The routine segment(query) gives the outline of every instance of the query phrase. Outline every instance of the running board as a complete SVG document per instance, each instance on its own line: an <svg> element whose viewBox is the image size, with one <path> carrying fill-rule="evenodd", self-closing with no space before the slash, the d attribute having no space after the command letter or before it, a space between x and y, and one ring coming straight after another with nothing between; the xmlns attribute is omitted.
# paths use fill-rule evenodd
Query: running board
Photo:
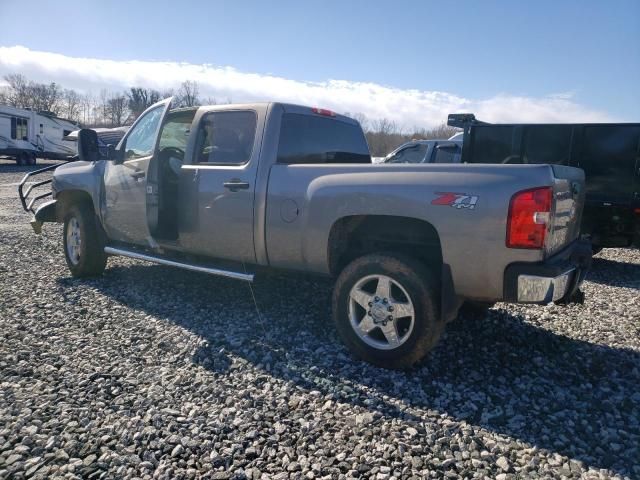
<svg viewBox="0 0 640 480"><path fill-rule="evenodd" d="M200 266L182 262L175 261L140 253L135 251L127 250L119 248L105 247L104 252L110 255L122 256L163 265L175 267L198 272L230 278L252 282L254 278L254 274L249 274L213 268Z"/></svg>

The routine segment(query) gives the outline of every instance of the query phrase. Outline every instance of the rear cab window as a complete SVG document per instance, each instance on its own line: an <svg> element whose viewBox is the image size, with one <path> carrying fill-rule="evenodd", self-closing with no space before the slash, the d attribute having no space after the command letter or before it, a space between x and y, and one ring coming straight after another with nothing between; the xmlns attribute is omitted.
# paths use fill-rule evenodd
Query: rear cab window
<svg viewBox="0 0 640 480"><path fill-rule="evenodd" d="M333 118L297 113L284 113L281 124L277 162L284 164L316 164L339 163L372 163L367 143L362 129L356 124L349 123Z"/></svg>

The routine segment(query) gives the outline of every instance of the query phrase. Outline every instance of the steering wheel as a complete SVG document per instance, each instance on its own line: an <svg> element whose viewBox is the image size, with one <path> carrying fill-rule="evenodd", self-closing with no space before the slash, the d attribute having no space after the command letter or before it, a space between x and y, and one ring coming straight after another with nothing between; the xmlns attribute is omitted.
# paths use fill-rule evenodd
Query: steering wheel
<svg viewBox="0 0 640 480"><path fill-rule="evenodd" d="M161 153L168 158L170 157L174 157L179 159L182 161L184 158L185 152L181 149L176 147L172 147L170 146L162 149L160 153Z"/></svg>
<svg viewBox="0 0 640 480"><path fill-rule="evenodd" d="M183 162L184 156L184 152L182 149L175 147L165 147L160 152L160 168L167 181L172 182L176 182L179 168L178 166L172 166L172 158L178 159L180 166Z"/></svg>

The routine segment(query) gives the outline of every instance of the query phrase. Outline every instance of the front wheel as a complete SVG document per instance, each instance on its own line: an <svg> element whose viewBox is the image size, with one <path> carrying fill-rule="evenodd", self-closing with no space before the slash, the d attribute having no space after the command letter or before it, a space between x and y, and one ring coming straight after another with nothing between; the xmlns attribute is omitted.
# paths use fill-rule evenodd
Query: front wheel
<svg viewBox="0 0 640 480"><path fill-rule="evenodd" d="M352 352L364 360L383 368L409 368L425 356L436 343L441 333L443 326L439 318L438 283L428 269L415 259L393 254L371 254L359 258L350 263L339 275L333 293L333 315L339 335Z"/></svg>
<svg viewBox="0 0 640 480"><path fill-rule="evenodd" d="M99 275L104 271L107 259L97 227L95 217L91 209L85 205L74 205L69 210L64 218L63 242L66 261L73 277L86 277Z"/></svg>

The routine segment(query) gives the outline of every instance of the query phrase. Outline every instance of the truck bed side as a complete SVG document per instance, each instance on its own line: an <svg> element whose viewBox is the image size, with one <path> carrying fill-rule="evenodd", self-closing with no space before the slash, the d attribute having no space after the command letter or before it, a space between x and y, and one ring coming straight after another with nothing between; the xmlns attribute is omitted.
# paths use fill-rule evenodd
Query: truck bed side
<svg viewBox="0 0 640 480"><path fill-rule="evenodd" d="M487 165L276 165L271 166L268 186L266 224L266 242L269 265L276 267L305 270L321 273L331 273L330 235L338 222L349 217L375 216L385 223L385 216L412 219L423 222L426 228L433 227L439 239L443 264L449 266L457 294L465 298L498 299L503 296L503 277L506 266L513 262L535 262L543 259L544 253L539 250L510 249L505 246L506 224L510 199L515 192L535 187L554 186L553 169L547 165L519 165L509 166ZM446 203L458 194L475 197L475 205Z"/></svg>

